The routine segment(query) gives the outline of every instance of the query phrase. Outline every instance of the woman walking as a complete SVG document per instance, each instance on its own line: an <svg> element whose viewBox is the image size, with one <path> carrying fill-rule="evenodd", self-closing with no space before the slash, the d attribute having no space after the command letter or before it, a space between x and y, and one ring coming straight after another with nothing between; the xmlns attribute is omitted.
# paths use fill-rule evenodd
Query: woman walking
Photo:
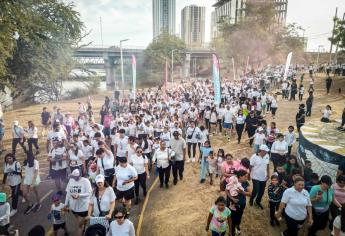
<svg viewBox="0 0 345 236"><path fill-rule="evenodd" d="M243 131L245 127L246 116L243 115L243 111L241 110L239 110L237 115L235 119L236 123L236 126L235 126L238 138L238 144L240 144L241 139Z"/></svg>
<svg viewBox="0 0 345 236"><path fill-rule="evenodd" d="M110 228L108 234L110 236L117 236L121 235L122 236L135 236L135 231L133 223L129 220L127 218L127 212L125 207L121 206L117 206L114 211L113 217L114 219L110 224Z"/></svg>
<svg viewBox="0 0 345 236"><path fill-rule="evenodd" d="M32 121L29 121L28 123L28 127L27 131L28 135L28 144L29 152L33 153L32 147L34 144L36 151L36 155L40 154L39 153L38 138L38 130L37 128Z"/></svg>
<svg viewBox="0 0 345 236"><path fill-rule="evenodd" d="M139 187L140 185L143 190L143 194L145 198L147 193L146 186L146 179L150 178L148 164L148 159L143 153L143 151L141 147L137 147L136 152L135 154L130 157L130 165L131 163L136 171L137 171L138 177L134 182L135 188L135 195L136 197L135 204L139 204Z"/></svg>
<svg viewBox="0 0 345 236"><path fill-rule="evenodd" d="M282 236L298 236L298 232L302 225L308 216L308 224L312 226L313 222L312 205L309 194L304 188L304 179L301 177L296 177L294 180L294 186L284 191L279 208L279 209L276 213L276 219L280 220L285 207L285 219L287 228L283 233L282 231Z"/></svg>
<svg viewBox="0 0 345 236"><path fill-rule="evenodd" d="M157 160L157 166L159 174L160 186L161 189L165 183L166 188L169 188L170 168L171 170L170 162L172 154L172 151L167 148L166 145L165 141L161 140L160 143L160 148L157 150L156 151L153 156L153 162L156 162Z"/></svg>

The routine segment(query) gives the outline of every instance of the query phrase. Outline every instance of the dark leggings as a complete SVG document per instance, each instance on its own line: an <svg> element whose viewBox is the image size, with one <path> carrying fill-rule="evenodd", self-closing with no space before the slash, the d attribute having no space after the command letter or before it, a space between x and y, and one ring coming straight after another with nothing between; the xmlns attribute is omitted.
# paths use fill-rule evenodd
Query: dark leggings
<svg viewBox="0 0 345 236"><path fill-rule="evenodd" d="M275 216L275 212L278 210L280 202L273 202L269 201L270 213L270 220L272 221L276 220Z"/></svg>
<svg viewBox="0 0 345 236"><path fill-rule="evenodd" d="M252 194L250 198L250 201L253 202L255 198L256 203L260 204L263 196L264 194L265 189L266 185L266 181L261 181L253 179L252 178L253 186L253 190Z"/></svg>
<svg viewBox="0 0 345 236"><path fill-rule="evenodd" d="M242 218L244 211L244 210L246 206L244 203L244 205L240 205L236 204L235 207L236 207L236 211L231 211L232 227L231 232L232 230L232 235L235 235L235 228L239 228L241 223Z"/></svg>
<svg viewBox="0 0 345 236"><path fill-rule="evenodd" d="M255 133L256 129L254 126L253 128L251 127L247 129L248 137L248 138L252 137ZM249 140L249 144L252 145L254 140L254 138L252 138Z"/></svg>
<svg viewBox="0 0 345 236"><path fill-rule="evenodd" d="M146 174L145 172L141 174L138 174L138 176L137 180L134 181L135 187L135 194L138 199L139 195L139 184L142 187L143 191L143 195L146 196Z"/></svg>
<svg viewBox="0 0 345 236"><path fill-rule="evenodd" d="M236 130L238 137L238 143L240 143L242 134L243 133L244 125L245 124L236 124Z"/></svg>
<svg viewBox="0 0 345 236"><path fill-rule="evenodd" d="M21 146L24 152L27 152L24 142L23 141L22 143L20 138L13 138L12 143L12 153L15 157L16 152L16 148L18 144Z"/></svg>
<svg viewBox="0 0 345 236"><path fill-rule="evenodd" d="M317 231L325 229L328 223L329 217L329 210L325 211L327 212L320 213L316 213L313 207L313 223L311 227L309 227L308 234L308 236L316 236L316 233Z"/></svg>
<svg viewBox="0 0 345 236"><path fill-rule="evenodd" d="M193 157L195 157L196 153L196 149L197 143L187 143L187 145L188 157L191 158L191 148L193 148Z"/></svg>
<svg viewBox="0 0 345 236"><path fill-rule="evenodd" d="M286 214L285 213L285 217L287 229L284 232L284 236L298 236L298 232L302 225L303 225L304 221L305 220L299 221L301 220L296 220L290 217Z"/></svg>
<svg viewBox="0 0 345 236"><path fill-rule="evenodd" d="M271 103L267 103L267 111L271 111Z"/></svg>
<svg viewBox="0 0 345 236"><path fill-rule="evenodd" d="M222 132L222 128L223 120L221 119L217 119L217 123L219 127L219 132L221 133Z"/></svg>
<svg viewBox="0 0 345 236"><path fill-rule="evenodd" d="M277 110L277 107L273 108L271 108L272 114L273 115L275 115Z"/></svg>
<svg viewBox="0 0 345 236"><path fill-rule="evenodd" d="M39 149L38 142L38 138L29 138L28 141L29 152L33 153L32 152L32 146L34 145L37 152Z"/></svg>
<svg viewBox="0 0 345 236"><path fill-rule="evenodd" d="M22 184L19 184L15 186L10 186L11 190L12 200L12 209L15 210L16 210L18 205L19 195L21 195L20 185Z"/></svg>

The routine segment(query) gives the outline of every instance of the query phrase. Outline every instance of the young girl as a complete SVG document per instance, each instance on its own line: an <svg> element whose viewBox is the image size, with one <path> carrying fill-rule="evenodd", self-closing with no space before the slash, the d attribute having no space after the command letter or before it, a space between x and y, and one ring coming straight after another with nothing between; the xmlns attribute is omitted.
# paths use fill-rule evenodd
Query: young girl
<svg viewBox="0 0 345 236"><path fill-rule="evenodd" d="M205 170L208 170L208 165L207 158L210 153L212 150L211 146L209 141L206 141L203 147L201 147L201 151L200 149L202 155L201 156L201 166L200 179L200 183L204 183L205 181Z"/></svg>
<svg viewBox="0 0 345 236"><path fill-rule="evenodd" d="M7 183L10 187L11 188L12 202L12 209L10 215L10 216L14 216L17 212L18 200L20 192L20 188L22 175L21 170L21 166L20 164L11 153L10 153L5 156L5 162L4 173L3 184Z"/></svg>
<svg viewBox="0 0 345 236"><path fill-rule="evenodd" d="M217 155L217 168L216 177L221 176L222 172L221 171L221 166L225 159L225 154L224 149L219 149Z"/></svg>
<svg viewBox="0 0 345 236"><path fill-rule="evenodd" d="M215 205L210 209L206 227L206 231L207 231L211 230L212 234L213 235L217 235L224 236L228 228L231 229L232 225L231 216L230 218L231 213L230 209L226 207L226 202L225 198L221 196L215 201Z"/></svg>
<svg viewBox="0 0 345 236"><path fill-rule="evenodd" d="M268 187L269 205L270 209L270 222L271 226L274 226L276 224L278 227L280 224L278 220L275 216L275 212L278 210L283 193L284 189L284 187L283 186L279 184L279 180L277 175L272 175L271 178L271 182L269 186Z"/></svg>
<svg viewBox="0 0 345 236"><path fill-rule="evenodd" d="M31 211L36 212L41 208L41 205L39 196L38 191L38 187L40 183L39 168L39 163L35 158L32 153L27 153L27 157L25 161L24 160L25 172L25 177L23 182L24 186L23 190L23 196L26 201L28 205L24 212L25 215L29 214ZM30 204L30 199L28 198L29 192L32 187L32 189L35 195L36 200L36 204Z"/></svg>
<svg viewBox="0 0 345 236"><path fill-rule="evenodd" d="M210 152L207 158L208 166L208 171L210 179L210 185L213 185L213 174L215 174L217 169L217 159L214 155L213 151L210 151Z"/></svg>
<svg viewBox="0 0 345 236"><path fill-rule="evenodd" d="M64 210L65 206L62 202L61 204L61 196L57 194L56 194L52 196L53 205L52 203L50 214L48 215L48 219L51 220L52 219L54 236L57 236L58 234L58 230L60 229L64 230L64 235L68 235L68 232L66 227L65 222L64 216L65 214Z"/></svg>

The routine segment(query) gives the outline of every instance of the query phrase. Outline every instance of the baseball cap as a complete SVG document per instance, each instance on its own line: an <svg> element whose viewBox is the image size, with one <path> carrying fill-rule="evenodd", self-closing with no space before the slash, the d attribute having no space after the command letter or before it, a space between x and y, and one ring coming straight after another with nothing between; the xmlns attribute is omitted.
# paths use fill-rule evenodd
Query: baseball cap
<svg viewBox="0 0 345 236"><path fill-rule="evenodd" d="M261 127L259 127L258 130L259 132L265 130Z"/></svg>
<svg viewBox="0 0 345 236"><path fill-rule="evenodd" d="M105 181L105 177L102 175L100 174L95 177L95 181L96 183L103 182Z"/></svg>
<svg viewBox="0 0 345 236"><path fill-rule="evenodd" d="M260 144L259 150L265 151L268 152L269 150L268 146L264 144L262 144L261 146Z"/></svg>
<svg viewBox="0 0 345 236"><path fill-rule="evenodd" d="M54 202L59 201L61 200L61 196L58 194L54 194L52 197L52 201Z"/></svg>
<svg viewBox="0 0 345 236"><path fill-rule="evenodd" d="M7 199L6 193L2 192L0 194L0 203L2 203L6 202L6 198Z"/></svg>
<svg viewBox="0 0 345 236"><path fill-rule="evenodd" d="M72 171L71 175L75 177L79 177L80 176L80 172L79 169L76 169Z"/></svg>

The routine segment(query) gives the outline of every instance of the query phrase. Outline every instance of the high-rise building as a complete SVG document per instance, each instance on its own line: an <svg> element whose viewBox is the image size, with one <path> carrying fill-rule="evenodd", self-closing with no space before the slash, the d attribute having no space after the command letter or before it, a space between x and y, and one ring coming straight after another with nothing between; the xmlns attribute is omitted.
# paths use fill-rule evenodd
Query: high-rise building
<svg viewBox="0 0 345 236"><path fill-rule="evenodd" d="M153 0L153 37L155 38L163 32L166 32L172 35L175 35L175 31L176 11L176 4L175 0Z"/></svg>
<svg viewBox="0 0 345 236"><path fill-rule="evenodd" d="M201 6L191 5L183 8L181 12L181 36L182 40L186 43L187 46L198 47L202 46L204 44L205 40L205 14L206 8Z"/></svg>
<svg viewBox="0 0 345 236"><path fill-rule="evenodd" d="M286 20L288 0L217 0L217 2L212 6L216 9L212 12L211 19L211 37L214 38L219 35L219 29L218 24L222 21L228 22L230 24L236 24L243 20L245 20L246 16L246 3L250 1L257 2L258 4L271 1L275 3L276 17L278 23L285 24Z"/></svg>

